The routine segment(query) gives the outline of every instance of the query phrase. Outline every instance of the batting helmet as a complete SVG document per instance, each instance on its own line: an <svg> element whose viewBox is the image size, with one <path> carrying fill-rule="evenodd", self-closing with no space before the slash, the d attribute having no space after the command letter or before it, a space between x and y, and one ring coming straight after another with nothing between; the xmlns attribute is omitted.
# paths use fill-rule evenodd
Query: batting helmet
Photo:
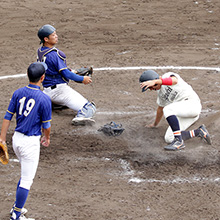
<svg viewBox="0 0 220 220"><path fill-rule="evenodd" d="M38 37L39 37L41 41L40 43L43 43L44 41L44 37L47 37L51 34L56 30L52 25L47 24L43 26L38 30Z"/></svg>
<svg viewBox="0 0 220 220"><path fill-rule="evenodd" d="M139 82L143 82L156 79L159 79L159 75L154 71L152 70L147 70L143 72L139 79ZM142 88L142 92L146 91L147 89L144 88L146 87Z"/></svg>

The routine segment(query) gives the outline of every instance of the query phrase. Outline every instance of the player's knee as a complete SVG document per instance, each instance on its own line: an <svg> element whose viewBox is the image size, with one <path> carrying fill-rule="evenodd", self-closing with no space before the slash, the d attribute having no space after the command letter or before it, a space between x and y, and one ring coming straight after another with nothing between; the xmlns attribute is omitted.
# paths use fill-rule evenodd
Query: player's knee
<svg viewBox="0 0 220 220"><path fill-rule="evenodd" d="M165 142L169 144L170 143L174 140L174 135L172 134L166 134L164 138Z"/></svg>
<svg viewBox="0 0 220 220"><path fill-rule="evenodd" d="M33 183L33 180L29 180L21 179L20 181L20 185L19 186L25 189L30 190L31 187Z"/></svg>

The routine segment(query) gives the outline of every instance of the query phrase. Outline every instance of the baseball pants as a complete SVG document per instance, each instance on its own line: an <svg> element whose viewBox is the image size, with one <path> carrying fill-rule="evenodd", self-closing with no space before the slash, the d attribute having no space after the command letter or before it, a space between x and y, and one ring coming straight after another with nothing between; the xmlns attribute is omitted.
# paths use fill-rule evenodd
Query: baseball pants
<svg viewBox="0 0 220 220"><path fill-rule="evenodd" d="M57 84L55 89L50 88L52 87L44 88L43 92L48 95L51 99L53 103L60 105L66 106L71 109L75 111L78 111L83 108L83 106L89 101L83 97L83 96L73 89L68 85L64 83L65 84Z"/></svg>
<svg viewBox="0 0 220 220"><path fill-rule="evenodd" d="M40 151L40 136L27 136L19 132L15 132L12 138L14 152L18 158L21 165L21 179L20 184L19 186L28 190L30 190L30 188L33 182L37 169L39 161Z"/></svg>
<svg viewBox="0 0 220 220"><path fill-rule="evenodd" d="M199 119L199 116L201 112L202 107L200 102L201 101L196 99L192 100L185 100L177 102L172 103L168 105L163 108L163 112L165 117L166 118L172 115L174 115L178 118L180 127L180 130L183 131L187 129L194 123ZM172 130L170 126L169 126L165 134L165 139L166 143L171 143L174 139L173 131Z"/></svg>

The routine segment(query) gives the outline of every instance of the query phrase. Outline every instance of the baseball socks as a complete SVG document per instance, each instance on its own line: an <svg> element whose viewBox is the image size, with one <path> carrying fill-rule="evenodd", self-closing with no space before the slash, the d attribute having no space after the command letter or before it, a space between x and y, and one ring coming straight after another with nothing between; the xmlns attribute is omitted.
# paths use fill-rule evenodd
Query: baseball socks
<svg viewBox="0 0 220 220"><path fill-rule="evenodd" d="M168 116L166 119L172 130L174 135L174 139L178 139L180 141L178 142L183 142L183 141L180 129L179 122L176 116L174 115L170 115L172 116Z"/></svg>
<svg viewBox="0 0 220 220"><path fill-rule="evenodd" d="M13 208L13 212L11 214L11 220L13 220L18 219L18 218L21 214L22 208L23 208L28 196L29 190L26 189L18 186L17 188L16 195L16 199L15 206ZM19 179L18 185L19 185L20 181Z"/></svg>
<svg viewBox="0 0 220 220"><path fill-rule="evenodd" d="M185 147L184 142L182 138L180 129L179 122L176 116L174 115L172 115L166 118L166 119L170 126L172 130L174 135L174 139L172 143L164 147L165 150L174 151L182 149Z"/></svg>
<svg viewBox="0 0 220 220"><path fill-rule="evenodd" d="M182 131L181 132L183 140L187 140L191 138L196 137L199 135L200 130L198 129L194 129L196 130Z"/></svg>
<svg viewBox="0 0 220 220"><path fill-rule="evenodd" d="M204 124L202 125L198 128L194 130L186 131L182 131L181 133L183 140L185 140L195 137L199 137L204 140L206 140L204 141L210 145L211 145L211 140L210 135Z"/></svg>

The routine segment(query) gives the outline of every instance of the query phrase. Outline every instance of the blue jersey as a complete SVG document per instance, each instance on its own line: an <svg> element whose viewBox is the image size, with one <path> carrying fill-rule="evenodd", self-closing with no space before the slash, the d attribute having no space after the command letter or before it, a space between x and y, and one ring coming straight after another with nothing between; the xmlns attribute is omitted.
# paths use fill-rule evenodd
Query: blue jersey
<svg viewBox="0 0 220 220"><path fill-rule="evenodd" d="M9 106L4 118L8 120L11 120L15 112L16 114L16 120L17 124L15 130L28 136L36 136L41 135L41 126L44 124L50 123L52 114L52 106L50 98L40 90L40 87L35 85L30 84L27 86L19 89L15 91L10 102Z"/></svg>
<svg viewBox="0 0 220 220"><path fill-rule="evenodd" d="M52 48L50 48L42 46L42 47L38 49L38 59L40 62L44 62L47 64L48 68L46 71L45 78L42 84L43 84L44 87L54 86L53 85L64 83L68 83L69 81L68 79L64 78L64 77L61 73L61 71L67 69L66 60L66 55L61 51L54 47Z"/></svg>

